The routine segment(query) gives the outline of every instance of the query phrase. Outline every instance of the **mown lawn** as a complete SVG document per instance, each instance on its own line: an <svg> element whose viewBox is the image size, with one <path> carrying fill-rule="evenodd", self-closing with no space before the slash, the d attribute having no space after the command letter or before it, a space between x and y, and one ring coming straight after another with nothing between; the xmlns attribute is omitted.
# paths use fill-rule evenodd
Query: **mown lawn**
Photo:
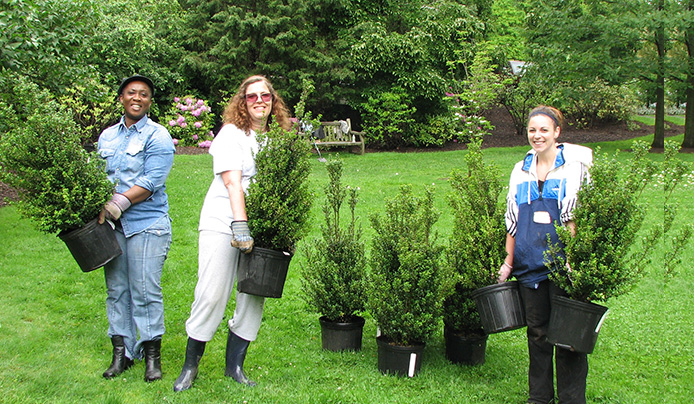
<svg viewBox="0 0 694 404"><path fill-rule="evenodd" d="M245 364L248 375L259 383L256 388L245 388L224 377L225 319L202 359L198 380L190 391L174 394L171 388L183 362L186 337L184 326L192 300L197 268L197 219L211 176L211 158L207 155L178 155L168 183L175 238L163 275L167 331L163 343L164 380L145 384L141 362L115 380L105 380L100 375L110 362L111 346L106 334L105 287L101 270L82 274L58 237L37 233L28 220L19 217L14 207L0 208L0 281L3 285L0 300L0 403L452 403L523 403L526 397L527 350L524 329L490 336L485 365L473 367L454 365L445 360L442 331L427 342L421 374L411 379L381 375L376 368L375 325L367 313L363 350L355 353L322 352L317 316L302 303L297 269L303 262L301 250L293 260L283 299L268 299L259 339L252 344ZM658 262L665 245L633 292L606 303L611 309L591 358L587 397L590 403L690 403L694 394L694 322L690 316L694 301L694 248L690 247L676 276L665 283ZM441 217L437 225L440 242L445 242L451 221L445 198L450 189L447 179L452 169L463 166L464 151L399 154L377 153L361 156L339 153L345 163L343 183L359 188L361 196L357 211L367 240L371 238L368 216L383 210L383 198L394 194L400 184L435 184ZM328 179L323 164L312 158L311 182L317 196L312 211L315 221L306 243L318 234L322 188ZM527 147L488 149L484 154L499 165L506 179L514 163L521 158ZM692 183L677 194L683 222L694 223ZM647 190L644 202L654 206L660 190L654 185ZM631 142L603 143L603 150L627 149ZM663 220L656 206L652 207L649 221ZM694 154L681 157L694 163ZM234 311L231 302L226 315Z"/></svg>

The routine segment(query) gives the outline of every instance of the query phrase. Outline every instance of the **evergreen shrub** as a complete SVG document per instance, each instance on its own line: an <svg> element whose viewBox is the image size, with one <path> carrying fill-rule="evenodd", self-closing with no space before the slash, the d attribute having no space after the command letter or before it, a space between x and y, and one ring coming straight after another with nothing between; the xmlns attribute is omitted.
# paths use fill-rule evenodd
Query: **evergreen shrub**
<svg viewBox="0 0 694 404"><path fill-rule="evenodd" d="M424 343L437 327L441 317L442 301L447 289L447 276L440 262L442 248L436 244L432 228L440 215L433 206L434 193L432 187L426 187L424 196L419 197L414 195L411 185L404 185L395 197L386 201L385 212L382 216L373 214L371 221L375 234L372 240L370 262L372 270L369 277L368 298L367 305L375 320L384 338L398 345L410 345Z"/></svg>
<svg viewBox="0 0 694 404"><path fill-rule="evenodd" d="M361 228L356 225L355 209L357 202L357 189L342 185L341 180L343 164L338 158L328 160L326 167L330 181L325 187L326 202L323 206L325 223L321 228L321 235L305 247L306 263L302 268L302 281L304 298L309 305L328 319L335 322L348 322L365 309L366 293L366 264L364 244L361 240ZM345 200L348 204L348 219L344 225L341 221L342 206Z"/></svg>
<svg viewBox="0 0 694 404"><path fill-rule="evenodd" d="M254 177L246 196L246 205L249 229L254 239L255 246L269 249L294 253L297 243L308 231L310 211L314 196L309 189L308 177L310 173L310 143L295 129L286 132L273 120L267 133L258 135L260 148L255 158L257 173ZM313 86L305 89L300 102L296 109L297 116L309 122L310 114L304 115L304 101Z"/></svg>
<svg viewBox="0 0 694 404"><path fill-rule="evenodd" d="M644 141L637 141L632 148L633 154L630 163L625 165L612 156L597 150L590 173L590 180L584 183L578 194L578 204L573 214L575 228L573 232L567 227L557 226L559 240L564 246L562 254L558 244L552 245L546 254L547 265L556 270L550 274L554 282L568 293L571 298L582 301L604 301L629 291L640 278L644 267L651 261L654 250L663 236L672 244L662 261L666 274L677 261L692 234L691 224L685 224L675 232L673 228L676 208L667 201L675 187L692 168L676 159L678 145L668 141L664 161L660 167L647 157L649 147ZM639 203L641 194L645 187L655 182L655 174L660 177L665 188L663 210L664 215L662 223L643 230L647 207Z"/></svg>
<svg viewBox="0 0 694 404"><path fill-rule="evenodd" d="M78 228L97 217L102 207L112 195L113 185L108 179L104 169L104 161L94 153L88 153L80 144L84 137L80 127L73 119L72 113L50 96L47 90L40 90L35 84L25 81L18 81L15 89L17 107L22 108L27 117L24 123L11 129L0 141L0 180L17 190L20 199L17 203L19 211L26 216L33 219L39 229L47 233L66 231Z"/></svg>
<svg viewBox="0 0 694 404"><path fill-rule="evenodd" d="M498 167L492 164L485 164L481 150L482 136L477 136L468 146L468 150L465 156L466 167L464 171L457 169L452 172L451 179L452 192L449 196L448 201L454 217L453 228L445 254L445 262L454 277L454 292L446 298L444 304L444 323L453 332L464 334L472 334L481 332L482 325L472 293L476 289L496 283L497 272L506 256L505 247L506 230L504 220L505 204L499 197L504 189Z"/></svg>

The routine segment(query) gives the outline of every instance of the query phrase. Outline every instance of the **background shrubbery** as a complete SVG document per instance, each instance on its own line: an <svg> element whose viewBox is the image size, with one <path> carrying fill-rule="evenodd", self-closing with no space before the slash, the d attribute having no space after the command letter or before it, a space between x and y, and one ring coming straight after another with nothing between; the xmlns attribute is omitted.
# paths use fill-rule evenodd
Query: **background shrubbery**
<svg viewBox="0 0 694 404"><path fill-rule="evenodd" d="M22 75L72 108L76 122L90 131L90 139L114 118L112 98L121 79L135 73L151 77L158 86L151 117L163 124L171 99L192 93L214 107L214 127L219 126L221 110L216 107L248 74L267 74L291 107L298 103L304 78L318 84L306 107L326 120L351 119L355 129L365 131L369 146L389 149L404 146L437 147L451 140L465 141L470 132L488 132L480 106L502 103L516 120L518 134L522 134L523 119L529 108L541 103L558 105L575 125L586 126L627 119L638 105L681 106L687 101L694 64L684 45L690 19L676 17L688 13L687 2L666 2L661 10L653 3L633 0L584 4L581 0L516 2L507 0L457 2L449 0L404 2L272 0L261 5L245 0L234 2L196 2L185 0L17 0L0 4L0 87L9 73ZM523 75L512 75L508 68L510 59L529 62ZM455 112L446 93L458 94ZM450 122L454 116L466 116L466 121ZM654 42L662 30L665 43ZM187 136L180 139L185 144L195 144ZM390 113L380 112L387 103ZM656 45L663 45L659 56Z"/></svg>

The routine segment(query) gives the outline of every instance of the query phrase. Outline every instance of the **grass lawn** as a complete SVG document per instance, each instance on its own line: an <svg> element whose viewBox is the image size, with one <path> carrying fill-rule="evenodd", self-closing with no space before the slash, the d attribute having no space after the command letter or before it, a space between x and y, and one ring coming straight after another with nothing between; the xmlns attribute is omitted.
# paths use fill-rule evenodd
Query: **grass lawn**
<svg viewBox="0 0 694 404"><path fill-rule="evenodd" d="M301 299L297 268L304 262L300 249L292 263L283 299L268 299L258 340L251 345L246 361L246 372L259 386L248 389L223 376L227 318L233 313L233 301L227 309L227 316L207 348L193 389L175 394L171 388L183 362L186 339L184 324L190 311L197 272L197 223L201 205L211 178L211 158L207 155L177 155L168 183L174 240L163 274L167 331L162 345L164 380L148 384L143 381L144 367L140 362L115 380L106 380L100 375L110 362L111 346L106 334L105 287L101 270L82 274L58 237L37 233L28 220L19 217L14 207L0 208L0 282L4 285L0 298L0 403L513 403L525 403L527 386L527 349L524 329L489 336L485 365L471 367L454 365L445 360L442 330L427 342L421 374L411 379L383 375L378 372L374 322L368 315L361 352L337 353L321 351L318 315L309 311ZM669 282L664 282L657 257L631 293L608 302L610 310L594 353L589 356L588 401L592 403L690 403L694 394L694 322L690 316L694 301L694 249L690 245L679 271ZM465 150L449 152L340 154L345 163L343 183L360 188L360 200L357 210L367 241L371 238L368 215L383 211L383 198L394 194L400 184L436 184L437 205L442 214L437 226L440 242L446 241L451 221L445 198L450 189L447 179L452 169L463 166ZM322 186L328 181L324 164L312 159L311 181L317 197L311 212L316 222L305 242L316 236L321 222ZM499 165L507 180L514 163L521 159L527 147L486 149L485 156ZM677 195L683 222L694 222L691 184ZM602 143L603 150L628 149L630 142ZM647 189L646 202L654 206L660 191L654 186ZM655 205L648 220L663 220ZM683 159L694 163L694 154L682 155Z"/></svg>
<svg viewBox="0 0 694 404"><path fill-rule="evenodd" d="M665 118L666 124L671 123L676 124L674 125L684 126L685 122L685 115L666 115ZM636 115L631 118L637 121L649 125L654 125L655 121L655 117L652 115Z"/></svg>

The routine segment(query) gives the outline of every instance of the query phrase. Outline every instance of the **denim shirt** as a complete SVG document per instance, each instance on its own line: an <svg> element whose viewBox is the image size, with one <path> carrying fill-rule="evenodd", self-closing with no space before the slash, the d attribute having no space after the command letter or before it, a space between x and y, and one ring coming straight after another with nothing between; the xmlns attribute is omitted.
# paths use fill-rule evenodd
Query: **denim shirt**
<svg viewBox="0 0 694 404"><path fill-rule="evenodd" d="M136 185L146 189L152 193L147 199L139 203L134 204L123 213L120 220L124 233L128 237L141 232L153 224L164 215L168 215L168 200L165 190L165 182L173 163L173 156L175 149L171 136L166 128L150 119L145 115L141 120L127 128L123 116L119 123L104 130L101 134L98 141L98 151L101 157L106 160L106 170L109 180L115 184L115 192L122 193Z"/></svg>

